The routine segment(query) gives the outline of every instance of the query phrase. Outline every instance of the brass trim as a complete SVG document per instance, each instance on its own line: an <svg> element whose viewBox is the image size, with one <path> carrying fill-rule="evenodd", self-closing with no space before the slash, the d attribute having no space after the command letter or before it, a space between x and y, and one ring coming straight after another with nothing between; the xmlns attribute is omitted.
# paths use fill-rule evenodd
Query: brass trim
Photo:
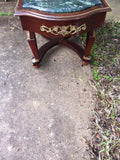
<svg viewBox="0 0 120 160"><path fill-rule="evenodd" d="M39 62L39 59L37 59L33 58L32 61L32 63L36 63Z"/></svg>
<svg viewBox="0 0 120 160"><path fill-rule="evenodd" d="M31 32L27 31L27 40L30 40L30 33Z"/></svg>
<svg viewBox="0 0 120 160"><path fill-rule="evenodd" d="M86 57L85 55L83 58L85 60L91 61L89 60L91 60L91 56Z"/></svg>
<svg viewBox="0 0 120 160"><path fill-rule="evenodd" d="M56 26L50 27L50 28L44 25L41 26L40 29L43 33L44 32L50 33L54 35L62 35L64 37L67 35L71 34L72 35L73 35L83 30L86 30L87 26L85 23L83 24L82 25L78 27L74 25L62 26Z"/></svg>

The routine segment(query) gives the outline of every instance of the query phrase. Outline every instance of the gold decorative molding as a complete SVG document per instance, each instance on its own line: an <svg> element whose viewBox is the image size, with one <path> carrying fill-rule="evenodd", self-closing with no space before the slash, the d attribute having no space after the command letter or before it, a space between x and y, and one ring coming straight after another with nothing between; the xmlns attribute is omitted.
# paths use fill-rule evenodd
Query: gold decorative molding
<svg viewBox="0 0 120 160"><path fill-rule="evenodd" d="M83 58L85 60L91 61L89 60L91 60L91 56L86 57L85 55Z"/></svg>
<svg viewBox="0 0 120 160"><path fill-rule="evenodd" d="M50 33L54 35L61 35L65 37L65 36L70 34L73 35L77 33L78 32L83 31L81 30L86 30L87 27L85 23L80 26L79 27L74 25L62 26L56 26L50 27L50 28L44 25L41 26L40 29L43 33L44 32Z"/></svg>
<svg viewBox="0 0 120 160"><path fill-rule="evenodd" d="M27 39L29 42L30 38L30 32L27 31Z"/></svg>

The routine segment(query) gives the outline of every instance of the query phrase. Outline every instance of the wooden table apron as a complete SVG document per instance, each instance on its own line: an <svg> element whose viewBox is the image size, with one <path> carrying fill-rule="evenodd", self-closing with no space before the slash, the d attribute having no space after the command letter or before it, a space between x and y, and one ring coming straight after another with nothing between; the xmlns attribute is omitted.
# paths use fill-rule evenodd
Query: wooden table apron
<svg viewBox="0 0 120 160"><path fill-rule="evenodd" d="M100 13L93 15L89 16L86 18L81 18L77 20L73 20L57 21L58 22L51 20L45 20L33 17L27 16L20 16L22 26L23 30L39 33L39 34L50 37L54 37L58 38L63 37L69 37L74 36L79 33L79 35L84 33L87 32L88 32L95 29L95 28L102 27L102 25L103 25L106 13ZM74 34L74 30L72 33L73 34L61 35L63 34L56 35L56 31L54 35L54 31L53 34L45 31L41 31L41 27L44 26L48 27L49 28L55 27L55 26L59 27L66 26L71 26L69 25L77 27L76 28L76 29L81 26L84 25L85 25L86 29L84 29L80 31L79 31Z"/></svg>

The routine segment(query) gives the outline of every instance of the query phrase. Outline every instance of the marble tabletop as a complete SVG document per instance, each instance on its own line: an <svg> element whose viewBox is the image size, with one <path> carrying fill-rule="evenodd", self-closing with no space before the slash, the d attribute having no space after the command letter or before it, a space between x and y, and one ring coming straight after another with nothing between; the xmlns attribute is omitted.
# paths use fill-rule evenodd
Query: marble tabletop
<svg viewBox="0 0 120 160"><path fill-rule="evenodd" d="M23 0L23 6L21 6L25 9L31 9L38 10L43 12L52 13L69 13L81 11L92 7L95 6L102 5L102 4L101 0Z"/></svg>

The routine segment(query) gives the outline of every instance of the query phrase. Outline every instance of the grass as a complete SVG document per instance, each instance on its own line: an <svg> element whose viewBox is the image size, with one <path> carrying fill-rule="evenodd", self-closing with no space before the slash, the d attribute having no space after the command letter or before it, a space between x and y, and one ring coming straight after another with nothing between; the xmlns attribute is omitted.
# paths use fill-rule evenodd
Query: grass
<svg viewBox="0 0 120 160"><path fill-rule="evenodd" d="M120 91L120 22L116 22L112 21L114 22L109 22L105 23L103 27L96 32L96 40L91 52L92 61L91 66L93 74L94 80L91 80L90 83L96 91L96 106L94 110L93 118L91 121L92 125L93 137L90 145L92 149L93 154L91 159L94 160L120 160L120 95L119 97ZM85 39L85 36L82 38Z"/></svg>
<svg viewBox="0 0 120 160"><path fill-rule="evenodd" d="M14 14L10 12L9 13L1 12L0 12L0 16L10 16Z"/></svg>

